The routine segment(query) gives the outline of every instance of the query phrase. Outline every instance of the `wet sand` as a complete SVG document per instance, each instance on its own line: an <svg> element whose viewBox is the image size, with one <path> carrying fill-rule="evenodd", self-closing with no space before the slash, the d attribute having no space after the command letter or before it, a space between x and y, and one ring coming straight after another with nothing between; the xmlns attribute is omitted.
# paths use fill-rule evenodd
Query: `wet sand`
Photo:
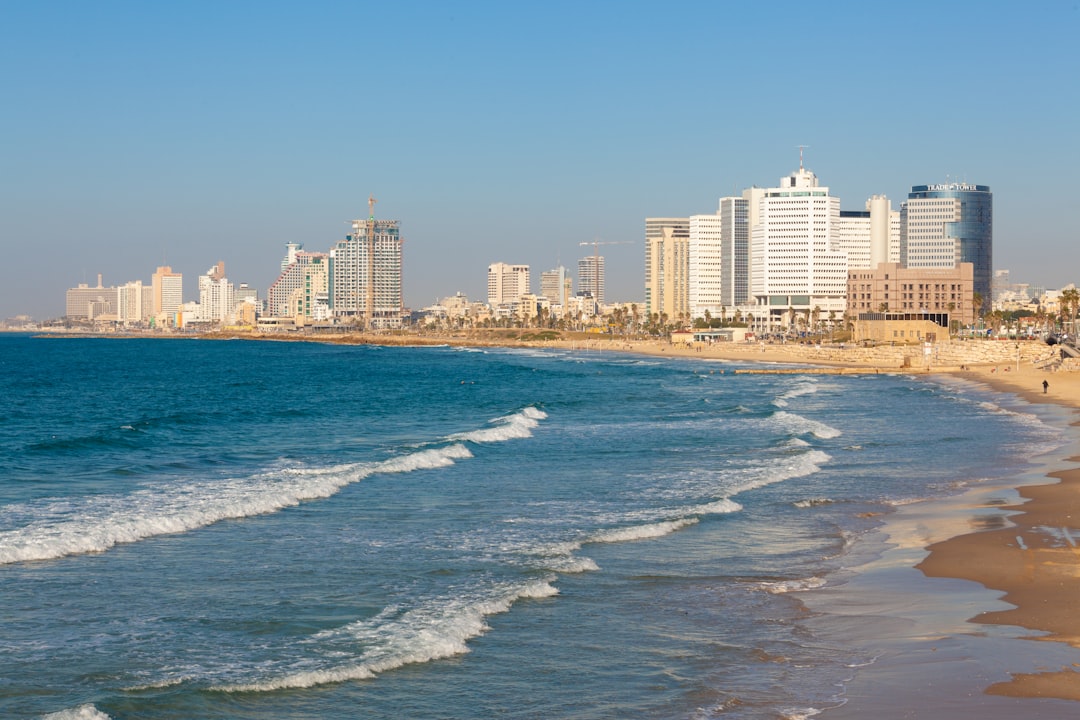
<svg viewBox="0 0 1080 720"><path fill-rule="evenodd" d="M874 668L858 671L846 692L844 705L822 715L831 718L1037 718L1080 717L1080 649L1080 467L1080 455L1066 459L1066 467L1044 468L1016 480L1016 487L976 487L959 497L902 508L887 520L880 537L882 556L844 586L822 593L807 605L824 614L819 623L826 631L864 637L880 637L881 658ZM1014 395L1029 403L1052 403L1062 408L1073 428L1080 428L1080 372L1051 371L1027 361L934 369ZM799 357L799 348L718 351L729 359L841 365L858 372L870 371L870 364L834 362ZM709 357L717 351L667 347L656 354ZM1072 436L1074 452L1080 447L1080 431ZM876 367L881 371L897 371L897 367Z"/></svg>

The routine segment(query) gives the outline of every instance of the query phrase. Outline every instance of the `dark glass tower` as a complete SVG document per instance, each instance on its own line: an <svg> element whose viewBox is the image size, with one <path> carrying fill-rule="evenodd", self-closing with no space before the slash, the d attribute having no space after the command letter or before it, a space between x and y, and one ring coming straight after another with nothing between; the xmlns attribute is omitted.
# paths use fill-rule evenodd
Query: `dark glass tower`
<svg viewBox="0 0 1080 720"><path fill-rule="evenodd" d="M985 306L991 299L993 269L992 262L993 229L992 214L992 194L989 186L963 183L913 186L901 211L901 263L908 267L947 267L962 262L972 262L974 273L974 292L980 295Z"/></svg>

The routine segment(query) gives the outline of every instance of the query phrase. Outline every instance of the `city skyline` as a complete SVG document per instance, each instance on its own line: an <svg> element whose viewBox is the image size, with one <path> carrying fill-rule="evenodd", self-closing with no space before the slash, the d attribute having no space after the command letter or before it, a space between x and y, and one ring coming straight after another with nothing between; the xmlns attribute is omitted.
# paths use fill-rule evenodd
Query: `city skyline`
<svg viewBox="0 0 1080 720"><path fill-rule="evenodd" d="M1077 281L1076 224L1067 174L1080 158L1070 126L1079 99L1067 91L1080 64L1072 39L1080 16L1073 6L1051 4L1036 14L974 3L913 3L898 11L841 3L810 13L804 4L778 3L765 18L752 8L678 2L667 6L553 3L537 9L476 2L463 7L314 5L150 7L128 2L95 8L69 3L5 7L1 64L9 111L0 117L6 172L0 175L0 231L9 258L0 271L0 317L28 314L40 319L63 315L63 291L104 274L108 285L149 279L154 268L167 265L192 280L214 262L226 261L230 279L265 291L278 275L282 248L292 241L322 253L342 239L372 193L380 200L377 216L402 222L405 305L416 309L459 291L476 300L485 297L483 268L495 260L529 265L538 272L578 262L583 241L634 241L605 249L606 297L613 302L644 298L643 219L715 213L718 200L752 185L767 187L798 166L798 154L848 210L860 210L871 195L886 195L896 210L913 186L961 180L994 188L994 270L1010 269L1013 279L1056 288ZM806 62L819 68L811 81L795 80ZM341 28L370 28L359 42Z"/></svg>

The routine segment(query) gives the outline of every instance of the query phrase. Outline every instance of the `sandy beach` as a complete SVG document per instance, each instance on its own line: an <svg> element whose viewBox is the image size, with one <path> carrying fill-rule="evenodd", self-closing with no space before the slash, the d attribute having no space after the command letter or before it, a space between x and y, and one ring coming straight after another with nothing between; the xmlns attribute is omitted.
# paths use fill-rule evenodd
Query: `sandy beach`
<svg viewBox="0 0 1080 720"><path fill-rule="evenodd" d="M967 620L975 624L1014 626L1028 630L1031 641L1063 643L1080 649L1080 613L1076 613L1076 598L1080 596L1080 469L1073 465L1046 474L1044 483L1015 488L1016 499L1002 506L999 494L975 492L975 499L955 504L953 511L967 519L989 508L996 518L1007 518L1001 528L962 532L973 523L944 523L960 533L925 546L917 567L926 577L968 579L996 592L1011 608L978 612ZM1031 358L1046 355L1046 348L1035 344L1027 347L1028 360L935 368L924 370L915 365L908 369L880 364L820 359L798 346L753 348L642 348L638 351L693 357L718 357L778 363L807 362L861 372L876 371L945 372L1013 394L1030 403L1054 403L1074 413L1080 408L1080 373L1040 368ZM981 689L985 694L1015 698L1053 698L1080 702L1080 653L1075 653L1076 662L1054 665L1050 659L1040 671L1031 673L1010 672L1011 679L994 682ZM826 714L830 717L862 717L872 711L879 715L885 708L869 687L840 712ZM923 706L917 688L910 688L908 714L890 714L898 709L887 710L885 717L958 717L956 708L937 713ZM972 706L972 717L987 717L987 709ZM1080 457L1072 457L1067 462L1080 464ZM1024 713L1023 703L1013 709ZM1073 420L1072 427L1080 427L1080 420Z"/></svg>

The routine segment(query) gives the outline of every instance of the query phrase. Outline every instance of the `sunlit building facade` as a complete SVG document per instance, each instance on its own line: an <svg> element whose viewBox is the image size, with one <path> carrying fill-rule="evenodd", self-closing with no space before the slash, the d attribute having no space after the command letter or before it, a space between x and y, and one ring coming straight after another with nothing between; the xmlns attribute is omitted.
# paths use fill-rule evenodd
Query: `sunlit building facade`
<svg viewBox="0 0 1080 720"><path fill-rule="evenodd" d="M657 316L662 320L673 322L689 316L689 218L658 218L646 218L645 299L646 311L649 316Z"/></svg>
<svg viewBox="0 0 1080 720"><path fill-rule="evenodd" d="M974 292L980 296L985 306L991 302L993 272L992 265L993 224L992 194L989 186L963 183L913 186L901 210L901 264L909 268L951 268L963 262L972 263Z"/></svg>

